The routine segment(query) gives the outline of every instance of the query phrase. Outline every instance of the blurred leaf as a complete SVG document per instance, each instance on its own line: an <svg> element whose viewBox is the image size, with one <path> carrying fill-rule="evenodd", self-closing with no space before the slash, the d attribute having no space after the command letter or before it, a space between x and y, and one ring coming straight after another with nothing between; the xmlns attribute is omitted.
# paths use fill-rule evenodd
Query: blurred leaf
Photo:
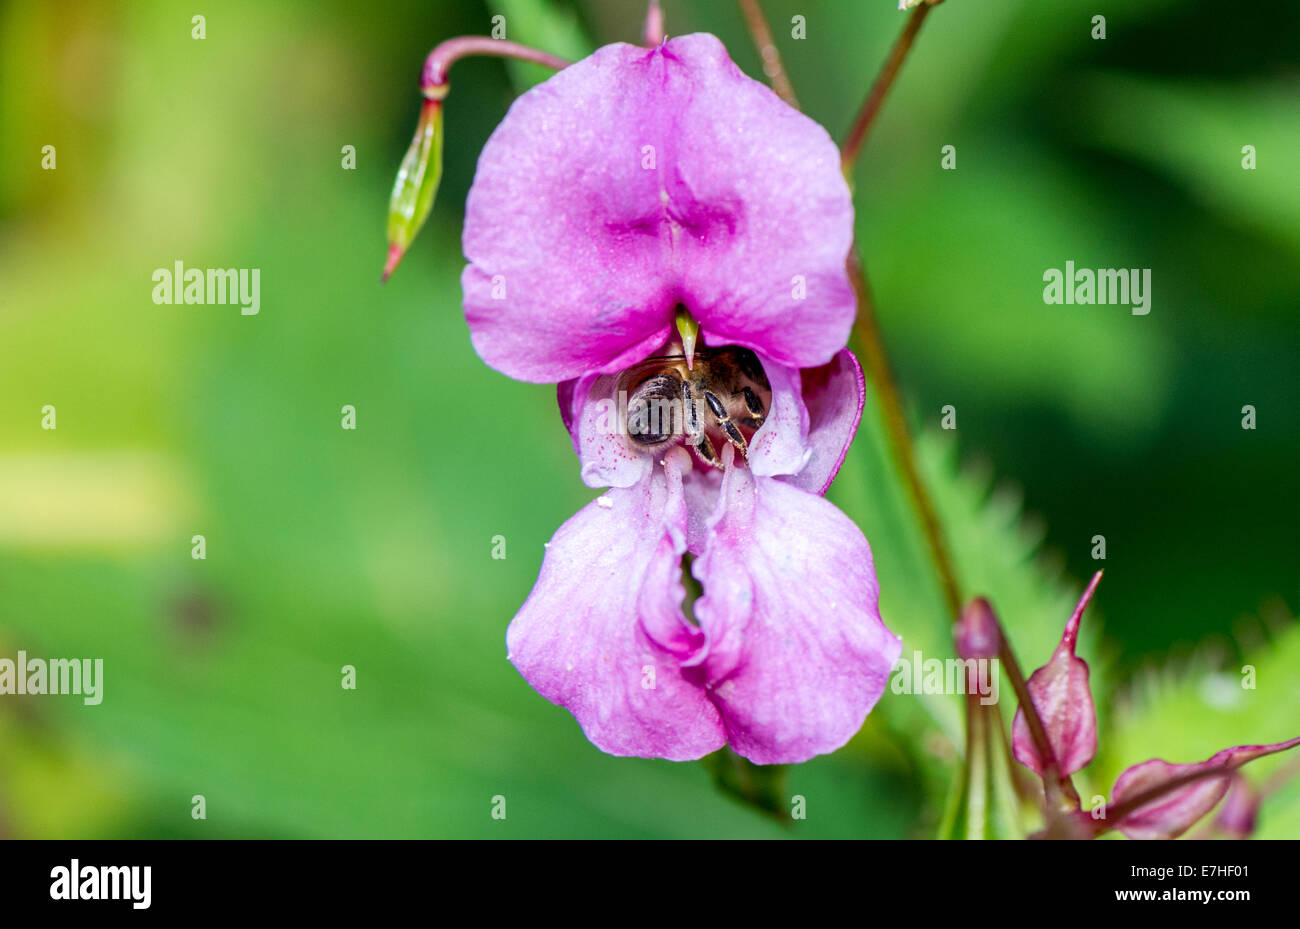
<svg viewBox="0 0 1300 929"><path fill-rule="evenodd" d="M1295 252L1300 250L1300 186L1295 177L1295 153L1300 150L1300 100L1295 83L1246 86L1163 82L1149 77L1103 72L1081 79L1071 125L1081 141L1134 159L1186 186L1203 205L1236 224L1269 235ZM1243 168L1243 146L1254 146L1255 169Z"/></svg>
<svg viewBox="0 0 1300 929"><path fill-rule="evenodd" d="M491 5L505 20L506 38L531 46L572 61L577 61L591 54L595 47L585 34L572 7L553 0L491 0ZM511 60L506 63L514 84L521 92L549 78L555 72L536 64Z"/></svg>
<svg viewBox="0 0 1300 929"><path fill-rule="evenodd" d="M1018 823L1019 804L1012 779L1013 773L1005 738L997 729L1004 724L996 707L990 708L975 708L971 716L972 730L967 743L971 761L957 769L954 786L938 834L942 839L1002 839L1023 838L1024 834Z"/></svg>
<svg viewBox="0 0 1300 929"><path fill-rule="evenodd" d="M708 756L702 763L709 769L719 789L743 802L772 815L782 817L788 812L788 802L785 793L786 765L757 765L736 754L727 747Z"/></svg>
<svg viewBox="0 0 1300 929"><path fill-rule="evenodd" d="M128 801L130 791L126 783L130 772L115 759L105 758L77 735L73 735L46 715L47 703L39 704L34 697L16 698L9 694L0 708L0 827L0 839L65 835L104 837L130 828L130 822L141 812ZM6 648L1 654L13 655L13 651Z"/></svg>
<svg viewBox="0 0 1300 929"><path fill-rule="evenodd" d="M1044 406L1107 442L1125 445L1146 441L1163 414L1168 383L1175 369L1167 333L1150 323L1173 296L1162 266L1154 270L1157 292L1152 317L1134 317L1126 307L1057 307L1043 303L1043 272L1073 259L1078 267L1128 267L1147 251L1132 228L1115 229L1085 177L1073 176L1054 154L1024 139L1006 139L983 127L965 133L956 171L946 172L935 166L894 183L874 182L861 187L858 229L863 258L877 296L880 319L903 380L919 392L959 407L959 436L985 424L972 418L974 401L1001 406L1017 417ZM938 406L926 411L937 422Z"/></svg>

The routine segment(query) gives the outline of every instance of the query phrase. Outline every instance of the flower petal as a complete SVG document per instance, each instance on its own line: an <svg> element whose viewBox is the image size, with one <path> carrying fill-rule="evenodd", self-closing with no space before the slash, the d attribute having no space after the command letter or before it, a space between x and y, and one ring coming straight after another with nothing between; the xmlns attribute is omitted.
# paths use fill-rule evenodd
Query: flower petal
<svg viewBox="0 0 1300 929"><path fill-rule="evenodd" d="M762 425L754 434L749 444L748 461L753 473L758 476L790 475L800 472L806 467L810 456L808 445L809 415L801 394L801 380L799 371L760 357L760 362L771 389L771 404Z"/></svg>
<svg viewBox="0 0 1300 929"><path fill-rule="evenodd" d="M848 349L842 349L827 365L802 370L802 399L808 411L809 425L806 441L810 453L806 465L798 472L782 479L810 493L824 494L838 473L858 428L865 402L865 381L858 360Z"/></svg>
<svg viewBox="0 0 1300 929"><path fill-rule="evenodd" d="M711 532L710 524L712 515L716 509L723 477L722 472L712 467L700 467L691 471L683 480L683 489L687 507L688 517L686 536L688 551L697 556L702 555L706 549Z"/></svg>
<svg viewBox="0 0 1300 929"><path fill-rule="evenodd" d="M824 364L845 344L856 303L843 266L852 238L852 205L835 146L824 130L737 69L716 37L700 34L675 38L652 50L621 44L606 46L521 96L485 145L468 199L463 241L468 264L462 276L465 309L474 345L486 362L509 376L530 381L559 381L594 372L612 373L648 355L670 335L676 305L683 302L699 322L705 345L742 344L793 368Z"/></svg>
<svg viewBox="0 0 1300 929"><path fill-rule="evenodd" d="M626 411L619 408L620 400L616 393L617 377L606 375L590 375L579 378L575 385L574 409L575 417L571 425L581 465L581 479L590 487L629 487L642 482L652 469L655 455L632 447L626 434ZM580 404L579 397L586 397Z"/></svg>
<svg viewBox="0 0 1300 929"><path fill-rule="evenodd" d="M722 453L728 465L705 553L693 567L705 590L694 611L711 644L705 662L711 696L723 716L733 750L757 763L796 763L843 746L856 732L883 692L902 642L885 628L878 614L878 586L869 545L856 526L828 501L773 478L755 477L747 468L732 466L730 448Z"/></svg>
<svg viewBox="0 0 1300 929"><path fill-rule="evenodd" d="M698 670L682 670L682 662L698 661L708 645L703 633L684 619L680 607L684 596L680 572L686 517L680 472L690 463L675 454L634 487L613 489L581 510L558 530L548 547L535 588L507 630L508 657L524 677L543 697L572 711L587 737L600 749L611 754L689 760L715 751L725 743L725 730L703 687Z"/></svg>
<svg viewBox="0 0 1300 929"><path fill-rule="evenodd" d="M1111 805L1112 809L1125 801L1155 790L1178 778L1199 773L1206 775L1183 786L1175 787L1123 816L1116 827L1131 839L1176 838L1213 809L1230 787L1232 772L1249 761L1300 745L1300 737L1280 743L1229 748L1216 754L1205 762L1192 764L1172 764L1160 759L1143 762L1128 769L1119 776L1112 791Z"/></svg>
<svg viewBox="0 0 1300 929"><path fill-rule="evenodd" d="M565 429L569 431L575 452L581 457L581 450L578 432L574 425L589 393L589 386L594 376L586 378L576 378L562 381L557 384L557 403ZM579 390L580 381L587 381L587 385Z"/></svg>
<svg viewBox="0 0 1300 929"><path fill-rule="evenodd" d="M1074 655L1080 620L1103 574L1097 571L1068 621L1061 641L1048 663L1034 672L1026 682L1030 697L1044 726L1060 775L1067 776L1086 766L1095 755L1097 744L1096 716L1090 692L1088 664ZM1041 775L1046 772L1048 761L1041 756L1020 708L1013 721L1013 753L1017 761Z"/></svg>

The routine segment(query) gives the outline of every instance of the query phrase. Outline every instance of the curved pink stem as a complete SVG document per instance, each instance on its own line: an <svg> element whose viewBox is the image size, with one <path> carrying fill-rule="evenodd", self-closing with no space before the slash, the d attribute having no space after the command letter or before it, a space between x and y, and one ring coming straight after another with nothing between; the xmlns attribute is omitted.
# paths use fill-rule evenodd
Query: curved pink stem
<svg viewBox="0 0 1300 929"><path fill-rule="evenodd" d="M559 71L572 62L528 46L502 39L495 39L484 36L463 36L444 41L434 48L427 58L422 72L421 89L423 94L431 99L440 99L446 95L448 86L448 72L452 64L461 58L479 55L502 57L531 62Z"/></svg>

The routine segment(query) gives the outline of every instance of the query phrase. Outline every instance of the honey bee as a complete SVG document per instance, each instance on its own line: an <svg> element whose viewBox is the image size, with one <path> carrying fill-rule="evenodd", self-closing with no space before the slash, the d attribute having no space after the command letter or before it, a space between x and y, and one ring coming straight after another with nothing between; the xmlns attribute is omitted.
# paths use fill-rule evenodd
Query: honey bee
<svg viewBox="0 0 1300 929"><path fill-rule="evenodd" d="M655 452L683 437L707 465L723 468L715 440L728 442L747 460L749 441L765 420L771 401L771 387L754 352L743 347L697 348L690 366L679 342L667 345L664 354L653 356L621 373L617 383L618 396L626 396L627 435L631 445L639 450Z"/></svg>

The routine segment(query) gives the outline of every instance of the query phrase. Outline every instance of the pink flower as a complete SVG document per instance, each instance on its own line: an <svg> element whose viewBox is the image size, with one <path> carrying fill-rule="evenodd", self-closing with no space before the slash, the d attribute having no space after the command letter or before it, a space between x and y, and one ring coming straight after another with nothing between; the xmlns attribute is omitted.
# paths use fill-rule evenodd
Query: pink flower
<svg viewBox="0 0 1300 929"><path fill-rule="evenodd" d="M488 364L521 381L559 381L558 399L588 486L611 488L566 522L549 543L537 584L507 631L508 658L542 695L572 712L592 743L612 754L693 760L727 745L757 763L798 762L844 745L879 698L902 645L881 623L871 549L855 525L822 497L843 460L861 414L865 388L858 363L844 347L856 308L844 265L852 237L853 210L835 146L823 129L736 69L716 37L700 34L673 39L653 49L608 45L519 98L482 153L467 208L463 284L472 342ZM701 426L663 432L653 443L625 434L618 395L646 383L648 357L686 353L697 324L701 345L690 370L716 363L726 345L753 351L731 353L755 391L694 399ZM704 591L693 607L698 626L684 615L683 557Z"/></svg>

